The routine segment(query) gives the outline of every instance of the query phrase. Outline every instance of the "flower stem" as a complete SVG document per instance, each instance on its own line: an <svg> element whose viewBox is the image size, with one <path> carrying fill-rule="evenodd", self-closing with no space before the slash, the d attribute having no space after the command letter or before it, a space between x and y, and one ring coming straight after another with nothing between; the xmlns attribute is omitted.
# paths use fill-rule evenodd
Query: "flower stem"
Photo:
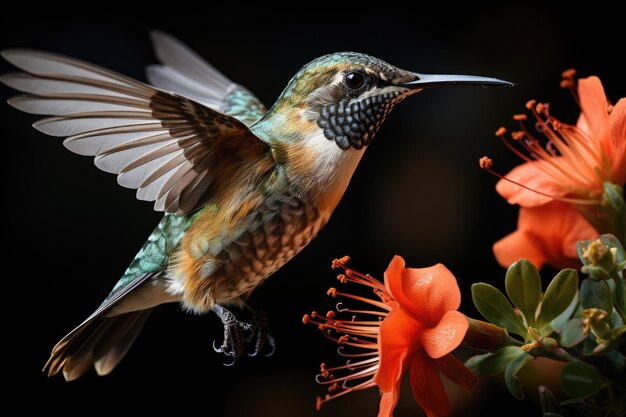
<svg viewBox="0 0 626 417"><path fill-rule="evenodd" d="M509 335L507 330L493 324L480 320L473 319L468 317L469 327L463 341L463 346L476 350L490 352L494 352L505 346L514 346L521 347L523 343Z"/></svg>

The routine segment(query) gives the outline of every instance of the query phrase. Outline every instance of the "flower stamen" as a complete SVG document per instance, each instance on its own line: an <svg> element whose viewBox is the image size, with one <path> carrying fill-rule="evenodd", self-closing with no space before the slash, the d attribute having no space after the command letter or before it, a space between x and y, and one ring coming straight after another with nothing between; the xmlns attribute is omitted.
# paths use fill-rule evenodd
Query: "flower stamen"
<svg viewBox="0 0 626 417"><path fill-rule="evenodd" d="M615 168L602 138L595 138L589 128L587 116L584 111L577 126L564 123L551 115L549 104L530 100L524 105L535 120L535 128L532 133L527 125L528 121L528 114L517 114L512 117L519 125L520 129L508 135L506 128L499 128L496 133L506 146L525 162L532 164L532 170L517 171L515 180L496 174L497 176L525 189L558 201L579 205L600 205L604 182L613 180ZM578 84L575 70L571 69L563 72L561 86L569 89L580 107L580 99L578 95ZM519 184L531 180L540 176L541 180L537 185ZM492 167L485 168L481 161L481 167L489 171ZM521 172L533 176L524 177ZM538 139L537 133L541 134Z"/></svg>
<svg viewBox="0 0 626 417"><path fill-rule="evenodd" d="M523 184L513 180L491 169L493 167L493 163L492 159L486 156L484 156L479 159L479 164L480 168L495 176L499 178L507 181L532 192L557 200L574 204L585 205L597 204L599 202L594 200L580 199L562 197L545 193L535 189L533 189Z"/></svg>
<svg viewBox="0 0 626 417"><path fill-rule="evenodd" d="M351 299L374 307L377 309L355 309L344 307L343 302L338 302L333 310L328 311L324 316L314 311L304 315L302 320L303 324L312 324L318 327L326 338L340 345L337 350L340 356L347 358L345 364L328 368L325 363L320 364L320 372L316 377L316 383L327 386L328 393L323 397L316 398L316 408L319 409L324 403L353 391L375 386L373 378L379 368L378 339L380 325L391 309L390 304L395 304L395 300L388 294L383 284L368 274L364 274L347 266L350 258L346 256L332 261L332 269L342 269L345 271L336 277L341 284L357 284L371 289L375 295L376 299L369 298L340 291L332 286L326 293L330 296ZM359 320L360 316L376 317L376 320ZM348 385L353 381L360 381L354 385ZM348 315L347 319L338 318L340 313L344 318ZM355 348L361 351L352 352Z"/></svg>

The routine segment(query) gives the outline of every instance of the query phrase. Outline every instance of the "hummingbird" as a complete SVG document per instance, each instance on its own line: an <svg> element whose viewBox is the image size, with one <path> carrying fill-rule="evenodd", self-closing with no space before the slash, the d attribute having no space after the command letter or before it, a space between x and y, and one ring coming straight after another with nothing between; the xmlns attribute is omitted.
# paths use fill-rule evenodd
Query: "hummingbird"
<svg viewBox="0 0 626 417"><path fill-rule="evenodd" d="M56 344L43 370L51 376L62 372L67 381L76 379L93 367L100 376L110 373L125 356L154 308L165 303L179 302L184 310L195 313L213 312L222 320L224 342L216 350L237 361L251 342L254 355L275 346L262 313L255 315L249 324L239 320L228 308L247 306L252 291L311 242L328 221L344 193L362 156L390 111L402 100L426 88L455 85L504 86L513 84L495 78L461 75L429 75L403 70L374 57L354 52L334 53L317 58L298 71L269 110L245 87L233 82L179 40L161 31L150 33L158 64L147 67L148 84L74 58L36 50L8 49L1 52L2 57L21 71L0 75L1 82L26 94L11 97L7 103L23 112L47 116L32 125L43 134L64 138L63 145L76 154L94 157L96 167L116 175L119 185L137 190L137 199L154 202L154 209L165 214L102 304L85 320Z"/></svg>

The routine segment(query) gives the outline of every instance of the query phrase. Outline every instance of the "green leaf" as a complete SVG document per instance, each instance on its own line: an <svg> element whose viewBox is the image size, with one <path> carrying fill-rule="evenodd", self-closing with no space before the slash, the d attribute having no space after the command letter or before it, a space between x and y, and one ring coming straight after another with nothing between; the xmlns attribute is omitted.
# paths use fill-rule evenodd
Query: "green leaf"
<svg viewBox="0 0 626 417"><path fill-rule="evenodd" d="M579 301L579 294L578 291L576 295L570 304L565 311L555 318L550 324L553 329L559 333L561 333L563 328L565 325L573 315L576 310L580 308Z"/></svg>
<svg viewBox="0 0 626 417"><path fill-rule="evenodd" d="M510 332L525 337L527 333L527 329L519 317L515 313L511 305L502 292L490 285L485 283L477 283L472 285L471 289L473 302L478 310L486 319L492 323L505 328Z"/></svg>
<svg viewBox="0 0 626 417"><path fill-rule="evenodd" d="M576 318L568 321L565 325L562 330L560 338L560 345L567 348L572 347L577 345L584 340L586 336L583 332L584 325L581 319Z"/></svg>
<svg viewBox="0 0 626 417"><path fill-rule="evenodd" d="M587 397L597 392L609 383L609 382L599 375L594 368L579 361L573 361L565 365L561 375L561 385L565 394L573 398L580 398Z"/></svg>
<svg viewBox="0 0 626 417"><path fill-rule="evenodd" d="M615 235L624 242L626 242L626 204L623 195L623 187L609 182L604 182L603 206L604 210L612 219L612 228Z"/></svg>
<svg viewBox="0 0 626 417"><path fill-rule="evenodd" d="M480 377L486 377L504 372L508 365L512 360L523 352L519 347L508 346L500 349L494 353L488 353L474 356L466 361L465 365Z"/></svg>
<svg viewBox="0 0 626 417"><path fill-rule="evenodd" d="M533 356L525 352L520 350L521 353L510 362L505 371L505 383L508 389L514 397L520 400L524 399L524 392L519 379L517 375L527 364L533 360Z"/></svg>
<svg viewBox="0 0 626 417"><path fill-rule="evenodd" d="M611 291L604 281L595 281L589 278L587 278L582 281L580 289L581 295L581 303L583 309L594 308L600 309L610 314L612 312L613 308Z"/></svg>
<svg viewBox="0 0 626 417"><path fill-rule="evenodd" d="M509 267L506 274L505 282L505 286L508 297L513 303L523 314L526 320L527 325L534 327L535 323L535 316L541 297L541 279L538 271L532 263L525 259L520 259Z"/></svg>
<svg viewBox="0 0 626 417"><path fill-rule="evenodd" d="M547 325L555 318L561 314L570 304L572 300L575 296L578 289L578 277L577 272L573 269L564 269L558 273L549 285L544 295L539 316L537 321L540 332Z"/></svg>
<svg viewBox="0 0 626 417"><path fill-rule="evenodd" d="M589 275L593 280L607 280L612 278L619 281L621 278L620 272L626 265L626 254L622 245L618 239L614 236L609 234L604 234L595 240L581 241L577 242L577 251L581 260L584 265L581 270L584 273Z"/></svg>
<svg viewBox="0 0 626 417"><path fill-rule="evenodd" d="M562 410L557 399L549 388L541 384L538 388L539 395L541 408L543 413L543 417L562 417Z"/></svg>
<svg viewBox="0 0 626 417"><path fill-rule="evenodd" d="M581 268L581 272L588 275L595 280L607 280L611 279L611 275L605 271L602 267L584 266Z"/></svg>
<svg viewBox="0 0 626 417"><path fill-rule="evenodd" d="M615 309L614 309L612 314L609 319L609 324L611 328L616 328L624 325L624 323L620 316Z"/></svg>
<svg viewBox="0 0 626 417"><path fill-rule="evenodd" d="M613 292L615 301L622 311L626 311L626 285L624 285L624 279L618 277L613 280L614 285ZM626 273L622 271L622 275L626 278ZM621 266L622 269L626 269L626 264L623 265L625 266Z"/></svg>
<svg viewBox="0 0 626 417"><path fill-rule="evenodd" d="M599 238L602 243L606 246L610 248L616 248L616 254L615 252L616 257L615 259L616 263L620 263L626 261L626 252L622 244L614 235L608 234L602 234Z"/></svg>

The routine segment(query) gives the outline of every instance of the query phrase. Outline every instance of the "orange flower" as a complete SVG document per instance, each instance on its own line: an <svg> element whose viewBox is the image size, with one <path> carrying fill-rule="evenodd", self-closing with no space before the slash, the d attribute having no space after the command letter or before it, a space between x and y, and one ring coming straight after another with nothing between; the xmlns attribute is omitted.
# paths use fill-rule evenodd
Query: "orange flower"
<svg viewBox="0 0 626 417"><path fill-rule="evenodd" d="M468 319L457 310L460 304L460 290L452 273L442 264L420 269L405 268L405 261L399 256L394 256L386 272L384 284L368 275L363 274L346 266L348 257L333 261L333 268L342 268L346 271L337 278L342 282L353 282L372 288L378 299L371 299L330 289L329 294L333 296L342 296L372 305L377 310L347 309L339 302L336 312L352 314L351 320L336 319L334 310L322 317L314 312L310 315L305 315L303 321L317 324L327 337L341 344L340 355L350 358L346 365L330 368L322 364L318 382L329 386L329 392L324 399L318 398L317 407L330 400L352 391L378 385L382 394L378 417L391 417L399 398L402 376L410 367L410 382L415 399L429 417L444 416L450 412L451 407L440 377L440 373L467 390L471 390L476 380L476 376L450 353L459 346L468 328ZM351 354L343 350L343 346L358 348L360 352ZM357 315L368 315L370 320L357 320Z"/></svg>
<svg viewBox="0 0 626 417"><path fill-rule="evenodd" d="M506 267L521 257L529 258L538 268L545 263L558 267L577 265L576 258L575 241L594 239L602 229L602 217L595 208L600 207L605 181L621 185L626 181L626 99L621 98L614 107L609 104L599 78L591 77L579 80L577 86L574 77L574 70L564 72L563 86L571 89L581 108L581 114L576 126L564 124L549 114L549 105L530 101L526 105L536 119L536 127L548 140L544 147L524 125L526 115L517 115L513 118L520 122L521 130L512 133L511 138L524 149L529 156L514 147L504 128L500 128L495 134L503 139L505 144L526 162L512 170L497 183L496 190L511 204L521 205L517 231L495 243L494 253L499 263ZM481 162L481 166L491 172L490 167Z"/></svg>
<svg viewBox="0 0 626 417"><path fill-rule="evenodd" d="M517 230L496 242L493 246L495 256L500 265L507 267L521 258L525 258L531 261L536 267L540 268L546 263L559 268L571 267L576 268L580 266L576 250L576 242L583 240L592 240L599 236L597 232L573 206L559 201L554 201L538 207L520 207Z"/></svg>

